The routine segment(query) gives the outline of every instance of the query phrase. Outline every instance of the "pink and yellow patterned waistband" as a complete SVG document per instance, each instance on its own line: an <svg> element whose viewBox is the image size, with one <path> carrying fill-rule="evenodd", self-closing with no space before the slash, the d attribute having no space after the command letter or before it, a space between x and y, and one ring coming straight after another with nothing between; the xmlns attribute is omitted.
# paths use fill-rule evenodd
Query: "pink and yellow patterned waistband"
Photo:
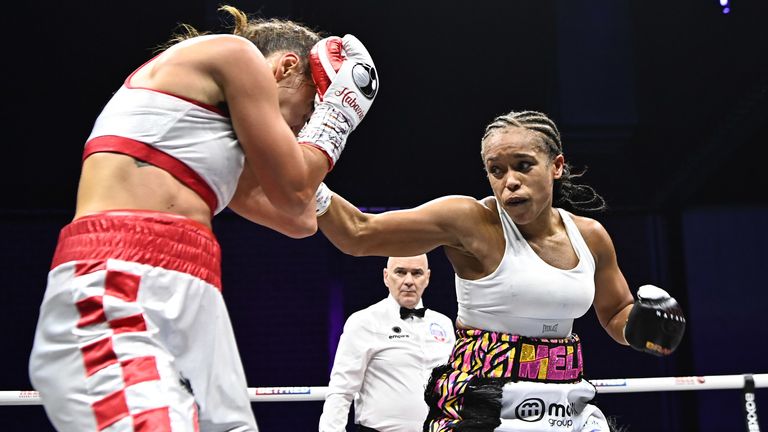
<svg viewBox="0 0 768 432"><path fill-rule="evenodd" d="M570 383L579 382L583 375L583 366L580 339L574 334L566 338L555 339L543 338L532 338L511 334L481 330L466 330L458 329L457 340L449 361L453 370L485 378L506 378L515 381L532 381L550 383Z"/></svg>

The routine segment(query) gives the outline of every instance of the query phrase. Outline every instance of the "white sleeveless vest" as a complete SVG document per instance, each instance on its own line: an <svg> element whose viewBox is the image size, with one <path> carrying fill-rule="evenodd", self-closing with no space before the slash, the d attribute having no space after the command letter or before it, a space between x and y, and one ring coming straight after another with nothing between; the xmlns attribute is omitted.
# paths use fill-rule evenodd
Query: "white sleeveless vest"
<svg viewBox="0 0 768 432"><path fill-rule="evenodd" d="M565 226L568 237L579 259L578 264L573 269L565 270L553 267L542 260L529 245L513 222L500 205L497 205L501 220L506 243L504 255L498 267L493 273L477 280L468 280L455 276L459 321L467 326L485 330L516 334L531 337L565 337L571 333L573 321L587 312L593 301L595 289L594 279L595 265L593 256L570 215L562 209L558 209Z"/></svg>
<svg viewBox="0 0 768 432"><path fill-rule="evenodd" d="M127 154L157 165L168 171L183 183L201 195L211 208L212 213L216 214L225 208L233 197L244 163L244 154L236 136L229 117L217 108L170 94L150 89L130 86L130 76L104 108L97 119L86 146L86 157L93 140L102 145L91 145L99 151L109 151ZM145 144L150 149L142 149L141 143Z"/></svg>

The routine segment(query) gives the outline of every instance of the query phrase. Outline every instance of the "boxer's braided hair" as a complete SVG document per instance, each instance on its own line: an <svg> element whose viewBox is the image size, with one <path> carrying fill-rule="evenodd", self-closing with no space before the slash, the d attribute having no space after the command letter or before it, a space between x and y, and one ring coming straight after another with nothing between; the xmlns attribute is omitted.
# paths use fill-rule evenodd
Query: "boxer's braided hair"
<svg viewBox="0 0 768 432"><path fill-rule="evenodd" d="M537 132L542 136L544 145L542 150L546 151L551 161L557 156L564 153L560 134L554 122L544 114L536 111L513 111L497 117L486 127L482 140L482 149L481 154L484 160L485 142L490 136L499 131L511 127L518 127ZM587 185L575 184L572 180L580 177L587 171L574 172L570 164L564 163L562 176L554 181L554 200L557 205L568 204L575 210L588 211L604 211L607 207L605 201L593 188Z"/></svg>
<svg viewBox="0 0 768 432"><path fill-rule="evenodd" d="M302 70L306 78L311 79L310 70L308 66L308 57L311 49L321 38L320 34L302 24L293 21L280 19L267 19L250 17L244 12L232 6L224 5L218 9L230 14L234 21L233 34L250 40L261 52L266 57L273 53L280 52L292 52L297 54L300 58ZM201 32L189 24L180 24L179 29L169 40L156 50L162 51L179 42L194 37L211 33Z"/></svg>

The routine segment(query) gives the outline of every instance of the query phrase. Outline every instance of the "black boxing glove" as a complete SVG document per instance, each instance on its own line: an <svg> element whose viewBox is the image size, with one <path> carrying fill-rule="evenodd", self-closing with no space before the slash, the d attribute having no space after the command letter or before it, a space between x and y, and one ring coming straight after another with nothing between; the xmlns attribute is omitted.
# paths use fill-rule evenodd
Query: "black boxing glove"
<svg viewBox="0 0 768 432"><path fill-rule="evenodd" d="M681 308L675 299L662 289L652 285L645 285L638 288L637 299L630 313L624 329L624 336L632 348L658 356L670 355L678 346L684 334L686 321Z"/></svg>

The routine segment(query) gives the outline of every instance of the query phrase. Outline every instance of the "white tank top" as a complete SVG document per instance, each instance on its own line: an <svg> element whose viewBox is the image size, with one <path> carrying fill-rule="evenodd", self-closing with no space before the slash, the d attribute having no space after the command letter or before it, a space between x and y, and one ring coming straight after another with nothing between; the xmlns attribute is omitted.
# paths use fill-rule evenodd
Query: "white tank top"
<svg viewBox="0 0 768 432"><path fill-rule="evenodd" d="M506 243L504 255L497 269L489 275L477 280L467 280L455 275L455 281L458 305L458 320L465 325L475 328L521 335L531 337L565 337L571 333L573 320L585 314L592 304L595 288L594 282L595 264L593 256L570 215L562 209L558 209L579 262L573 269L565 270L551 266L541 259L530 246L511 219L501 207L497 205L501 220Z"/></svg>
<svg viewBox="0 0 768 432"><path fill-rule="evenodd" d="M107 104L97 119L86 146L86 156L97 151L107 151L128 154L163 168L200 195L215 214L224 209L233 197L244 163L244 154L240 146L228 115L219 108L151 89L130 86L132 74Z"/></svg>

